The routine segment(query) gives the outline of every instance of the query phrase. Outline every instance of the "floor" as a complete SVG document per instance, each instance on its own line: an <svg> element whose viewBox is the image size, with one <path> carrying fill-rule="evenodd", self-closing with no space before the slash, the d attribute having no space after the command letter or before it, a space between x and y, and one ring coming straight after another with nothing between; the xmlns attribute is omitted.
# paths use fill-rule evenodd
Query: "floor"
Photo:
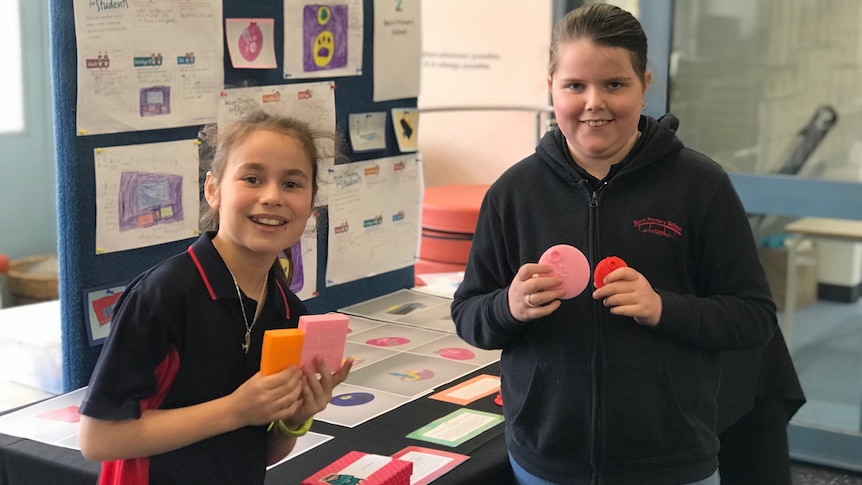
<svg viewBox="0 0 862 485"><path fill-rule="evenodd" d="M820 301L814 304L804 307L797 312L792 335L784 328L795 366L808 400L795 416L795 420L827 427L858 432L862 429L860 406L862 402L862 302L851 304ZM784 320L779 312L779 321Z"/></svg>
<svg viewBox="0 0 862 485"><path fill-rule="evenodd" d="M802 463L793 463L791 472L793 485L862 485L862 474L858 474L843 470L839 470Z"/></svg>
<svg viewBox="0 0 862 485"><path fill-rule="evenodd" d="M862 301L852 304L821 301L797 310L793 332L788 344L791 350L795 366L808 400L793 419L797 423L811 423L815 425L857 432L862 428L860 421L860 404L862 400ZM794 463L792 473L794 485L862 485L862 472L851 472L805 463ZM779 322L783 324L783 315L779 312Z"/></svg>

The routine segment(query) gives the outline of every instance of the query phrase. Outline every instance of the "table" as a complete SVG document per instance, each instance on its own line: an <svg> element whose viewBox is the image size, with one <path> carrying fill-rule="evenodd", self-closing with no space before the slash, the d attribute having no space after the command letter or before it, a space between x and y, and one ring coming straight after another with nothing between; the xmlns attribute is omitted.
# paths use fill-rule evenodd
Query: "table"
<svg viewBox="0 0 862 485"><path fill-rule="evenodd" d="M422 397L353 428L347 428L316 421L312 428L314 432L335 436L331 440L268 471L266 481L268 485L294 485L349 452L354 450L389 456L410 445L444 450L467 455L471 458L435 481L434 485L474 483L492 483L496 485L506 485L514 483L506 452L503 423L454 448L406 438L411 431L462 407L451 403ZM30 440L0 434L0 485L92 485L96 483L100 464L86 461L79 451L53 446ZM489 412L502 413L501 408L493 403L494 394L471 403L465 407ZM446 388L482 374L500 375L499 363L494 363L450 383Z"/></svg>
<svg viewBox="0 0 862 485"><path fill-rule="evenodd" d="M788 474L786 423L805 400L779 331L766 347L743 352L727 352L722 357L722 385L718 395L719 409L718 423L722 441L722 466L729 477L737 470L746 480L756 476L757 483L781 483L773 478ZM269 471L266 480L266 485L293 485L349 452L355 450L384 455L390 455L410 445L441 449L467 455L471 458L435 481L432 485L481 484L508 485L514 483L506 451L503 424L499 425L456 448L451 448L405 438L408 433L459 408L454 404L422 397L354 428L346 428L320 422L314 423L313 431L334 436L331 440ZM86 461L78 451L0 434L0 485L95 485L100 463ZM500 413L500 408L493 404L493 394L469 404L467 408ZM452 382L452 386L481 374L500 375L499 363L494 363ZM759 463L756 471L750 466L752 462Z"/></svg>
<svg viewBox="0 0 862 485"><path fill-rule="evenodd" d="M799 243L805 238L816 238L854 242L862 242L862 220L852 220L809 217L805 217L785 225L785 230L790 236L786 242L787 252L787 271L784 314L785 336L788 347L792 348L792 343L795 320L797 281L797 260Z"/></svg>

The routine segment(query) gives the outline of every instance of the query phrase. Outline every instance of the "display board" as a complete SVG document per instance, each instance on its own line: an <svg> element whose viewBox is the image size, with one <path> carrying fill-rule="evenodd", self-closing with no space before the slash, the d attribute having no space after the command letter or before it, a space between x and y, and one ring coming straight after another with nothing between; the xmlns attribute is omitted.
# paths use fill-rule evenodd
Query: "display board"
<svg viewBox="0 0 862 485"><path fill-rule="evenodd" d="M134 120L139 126L103 128L97 133L86 133L78 112L85 107L89 116L99 112L93 104L79 105L84 93L91 95L115 88L122 76L101 76L98 85L79 85L81 77L81 31L81 8L112 10L143 7L126 1L50 0L52 82L54 99L59 227L60 290L62 331L63 387L67 392L87 384L102 346L90 327L91 316L84 310L89 289L109 293L163 259L186 250L196 236L112 251L100 251L96 240L98 207L110 207L98 198L102 187L97 161L104 147L114 147L118 154L127 146L196 140L203 123L161 127L150 120ZM315 81L334 82L335 130L342 139L346 159L336 163L345 164L401 155L411 150L403 148L391 123L385 125L385 147L367 151L352 151L349 139L349 115L359 113L393 113L416 108L416 97L381 101L374 88L374 50L375 6L396 2L341 0L329 2L324 20L339 20L338 15L346 15L348 6L353 8L344 24L355 28L357 18L361 18L361 29L347 29L356 42L349 53L343 53L343 64L337 72L319 74L316 79L294 79L286 69L312 65L294 52L285 52L284 45L292 39L285 35L285 9L321 8L319 4L306 4L293 0L225 0L220 8L222 34L210 36L223 43L223 88L270 86ZM330 239L328 205L318 206L317 232L316 293L306 303L312 313L322 313L414 285L412 265L336 285L326 286L327 250ZM234 19L260 19L254 32L247 28L240 34L246 41L267 30L275 55L254 66L256 59L248 54L257 46L248 44L238 50L226 41L237 24ZM167 91L160 88L141 91L141 115L167 113ZM192 22L204 12L187 10L207 2L195 2L181 6L174 2L179 19ZM188 52L175 63L181 66L211 58L207 45L200 53ZM137 14L136 22L164 23L164 11L148 10ZM134 57L135 64L174 62L170 55L156 54L148 58ZM105 51L84 60L93 68L100 68L99 58L106 62L109 45L104 45ZM205 84L208 78L202 74L184 71L183 79ZM118 26L87 24L94 35ZM183 120L204 119L194 109ZM231 56L238 51L246 62L232 62ZM333 47L334 62L342 62L337 45ZM172 175L161 180L168 187ZM179 27L177 36L189 35ZM399 34L412 25L402 25ZM137 32L138 40L147 32ZM192 97L187 89L184 100ZM172 3L164 0L156 6Z"/></svg>

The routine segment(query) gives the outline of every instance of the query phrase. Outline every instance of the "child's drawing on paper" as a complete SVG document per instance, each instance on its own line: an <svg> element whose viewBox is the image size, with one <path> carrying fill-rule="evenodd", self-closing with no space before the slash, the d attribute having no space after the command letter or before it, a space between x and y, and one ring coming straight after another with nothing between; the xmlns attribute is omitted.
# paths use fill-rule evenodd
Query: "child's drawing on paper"
<svg viewBox="0 0 862 485"><path fill-rule="evenodd" d="M144 228L159 224L183 221L182 188L182 177L174 174L137 172L123 172L121 176L118 197L118 211L120 232L138 228Z"/></svg>
<svg viewBox="0 0 862 485"><path fill-rule="evenodd" d="M328 5L314 4L303 7L303 68L305 72L342 68L347 66L348 22L348 5Z"/></svg>

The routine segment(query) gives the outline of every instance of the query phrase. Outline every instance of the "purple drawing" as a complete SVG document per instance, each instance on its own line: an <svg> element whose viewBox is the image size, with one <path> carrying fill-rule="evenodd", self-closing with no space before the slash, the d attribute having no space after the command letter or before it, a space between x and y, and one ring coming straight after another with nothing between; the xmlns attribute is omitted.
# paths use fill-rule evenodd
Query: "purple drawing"
<svg viewBox="0 0 862 485"><path fill-rule="evenodd" d="M344 407L362 405L374 400L375 396L373 394L364 392L354 392L352 393L347 393L334 396L331 400L330 403L336 406L340 406Z"/></svg>
<svg viewBox="0 0 862 485"><path fill-rule="evenodd" d="M151 116L166 115L171 113L170 104L170 86L153 86L155 87L144 88L140 90L140 117Z"/></svg>
<svg viewBox="0 0 862 485"><path fill-rule="evenodd" d="M293 293L297 293L301 291L304 285L304 277L302 257L301 239L291 246L290 251L290 260L293 264L293 272L291 281L289 283L289 288ZM289 262L286 251L279 252L279 260L284 271L287 275Z"/></svg>
<svg viewBox="0 0 862 485"><path fill-rule="evenodd" d="M347 63L347 51L348 5L308 5L303 8L303 66L305 72L334 69L346 67Z"/></svg>
<svg viewBox="0 0 862 485"><path fill-rule="evenodd" d="M183 220L182 192L182 176L162 173L122 172L118 197L119 231L126 231L131 229L149 227L154 225L175 222Z"/></svg>

